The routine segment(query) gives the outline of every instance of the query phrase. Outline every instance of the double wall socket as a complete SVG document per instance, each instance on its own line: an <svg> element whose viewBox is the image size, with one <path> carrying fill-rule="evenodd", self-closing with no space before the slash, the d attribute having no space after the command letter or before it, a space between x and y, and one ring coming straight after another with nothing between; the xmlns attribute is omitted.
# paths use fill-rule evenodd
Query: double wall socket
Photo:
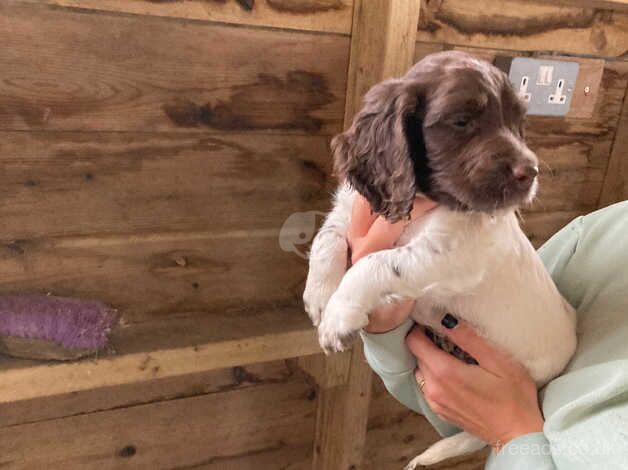
<svg viewBox="0 0 628 470"><path fill-rule="evenodd" d="M512 58L509 73L509 77L514 87L528 103L528 114L532 115L565 116L569 111L580 65L576 62L558 61L520 57Z"/></svg>

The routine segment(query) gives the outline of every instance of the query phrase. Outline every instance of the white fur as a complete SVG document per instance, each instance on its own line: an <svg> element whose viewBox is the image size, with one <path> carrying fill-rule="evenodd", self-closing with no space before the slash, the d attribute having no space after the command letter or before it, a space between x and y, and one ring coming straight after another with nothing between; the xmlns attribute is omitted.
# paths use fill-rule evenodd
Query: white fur
<svg viewBox="0 0 628 470"><path fill-rule="evenodd" d="M354 193L344 185L337 193L334 207L313 243L304 299L307 310L319 330L319 339L324 351L340 351L348 347L357 331L368 324L368 313L394 295L418 299L412 316L417 322L442 331L440 320L447 311L470 324L497 346L509 352L514 358L525 366L538 385L544 384L561 372L575 351L576 343L574 310L561 296L532 246L520 228L513 209L492 214L455 211L440 206L407 226L396 248L373 253L362 259L346 272L347 250L346 235L349 226ZM412 465L427 465L477 449L478 439L464 433L437 443L412 461Z"/></svg>

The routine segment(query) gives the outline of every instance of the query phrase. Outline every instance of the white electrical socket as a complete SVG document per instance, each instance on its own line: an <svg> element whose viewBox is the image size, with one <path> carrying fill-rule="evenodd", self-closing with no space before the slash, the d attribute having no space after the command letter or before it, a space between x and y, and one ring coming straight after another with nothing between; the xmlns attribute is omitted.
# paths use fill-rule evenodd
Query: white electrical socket
<svg viewBox="0 0 628 470"><path fill-rule="evenodd" d="M514 86L522 97L528 104L528 115L542 115L561 116L566 115L569 109L579 70L579 64L575 62L559 61L521 57L513 58L510 66L509 77Z"/></svg>
<svg viewBox="0 0 628 470"><path fill-rule="evenodd" d="M526 102L529 102L531 98L531 94L527 91L528 89L529 77L524 75L521 79L519 90L519 93L523 98Z"/></svg>
<svg viewBox="0 0 628 470"><path fill-rule="evenodd" d="M549 103L560 104L564 104L566 101L566 96L567 95L563 94L564 80L560 79L557 83L555 93L549 95L548 100Z"/></svg>

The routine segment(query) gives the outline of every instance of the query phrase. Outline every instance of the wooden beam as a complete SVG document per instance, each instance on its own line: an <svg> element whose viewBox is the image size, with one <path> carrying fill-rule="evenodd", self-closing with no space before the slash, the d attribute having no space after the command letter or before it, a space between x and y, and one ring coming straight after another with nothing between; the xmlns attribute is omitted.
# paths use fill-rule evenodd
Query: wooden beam
<svg viewBox="0 0 628 470"><path fill-rule="evenodd" d="M316 433L314 442L313 465L314 470L355 470L363 468L362 463L364 455L369 411L371 398L372 373L364 357L361 344L356 344L351 353L351 362L348 380L345 385L327 389L320 389L317 416Z"/></svg>
<svg viewBox="0 0 628 470"><path fill-rule="evenodd" d="M304 468L311 462L311 448L316 416L316 404L312 387L307 381L295 376L275 382L258 384L225 392L212 392L190 397L183 397L139 405L132 404L109 410L78 414L61 418L0 428L0 469L79 469L86 470L109 469L192 469L201 470ZM54 409L56 401L48 405Z"/></svg>
<svg viewBox="0 0 628 470"><path fill-rule="evenodd" d="M351 122L354 115L360 108L362 98L369 88L383 79L401 75L413 62L418 20L419 16L420 2L411 0L357 0L354 5L354 12L352 36L344 121L346 128Z"/></svg>
<svg viewBox="0 0 628 470"><path fill-rule="evenodd" d="M45 3L57 6L77 8L86 10L118 12L140 15L179 18L201 21L301 30L350 35L352 0L241 0L223 0L217 1L197 0L175 1L134 0L25 0L24 1Z"/></svg>
<svg viewBox="0 0 628 470"><path fill-rule="evenodd" d="M324 389L336 387L347 383L349 376L351 361L351 351L347 351L342 353L328 356L322 354L310 355L298 358L298 366L308 375L312 378L319 387Z"/></svg>
<svg viewBox="0 0 628 470"><path fill-rule="evenodd" d="M420 2L416 0L355 0L354 10L347 94L345 108L345 128L349 126L355 114L361 106L361 99L369 88L383 79L403 74L414 61L414 53L419 15ZM314 448L313 469L318 470L345 470L362 468L372 385L372 373L364 358L362 344L353 348L347 383L337 387L320 390L317 427Z"/></svg>
<svg viewBox="0 0 628 470"><path fill-rule="evenodd" d="M623 12L591 7L589 0L582 0L561 5L551 1L491 0L449 0L423 2L417 38L423 42L431 42L456 46L508 49L514 51L528 51L545 52L549 50L558 53L614 58L622 58L626 52L626 31L628 27L628 16Z"/></svg>
<svg viewBox="0 0 628 470"><path fill-rule="evenodd" d="M548 3L555 3L559 5L572 6L577 6L591 8L628 12L628 0L552 0Z"/></svg>
<svg viewBox="0 0 628 470"><path fill-rule="evenodd" d="M131 15L95 14L69 8L51 8L47 5L0 1L0 67L0 130L115 131L161 132L166 131L215 133L236 132L264 132L330 135L341 130L349 38L338 35L264 29ZM160 2L159 5L188 5L188 2ZM80 47L76 46L77 37L83 38Z"/></svg>
<svg viewBox="0 0 628 470"><path fill-rule="evenodd" d="M598 206L603 207L621 201L628 199L628 93L623 103L620 119L616 129L615 139L613 143L606 174L603 184Z"/></svg>
<svg viewBox="0 0 628 470"><path fill-rule="evenodd" d="M166 349L116 356L95 360L87 360L79 362L48 364L34 364L23 360L21 368L18 363L13 362L11 367L3 371L0 362L0 404L45 397L112 386L135 383L161 378L179 376L216 369L290 358L317 353L321 350L310 328L276 334L271 334L173 349Z"/></svg>

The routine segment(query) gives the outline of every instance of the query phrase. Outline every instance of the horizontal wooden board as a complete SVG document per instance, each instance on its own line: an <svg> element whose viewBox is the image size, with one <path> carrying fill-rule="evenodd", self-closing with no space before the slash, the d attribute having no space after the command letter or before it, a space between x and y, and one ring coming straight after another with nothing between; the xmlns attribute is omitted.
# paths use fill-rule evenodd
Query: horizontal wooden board
<svg viewBox="0 0 628 470"><path fill-rule="evenodd" d="M299 299L306 272L306 260L293 253L281 250L278 229L255 234L234 232L219 234L197 233L125 237L64 239L15 242L0 245L0 293L29 291L50 292L56 295L97 298L117 308L129 323L145 321L149 318L172 318L176 316L215 314L228 315L232 312L248 311L257 312L278 306L295 306Z"/></svg>
<svg viewBox="0 0 628 470"><path fill-rule="evenodd" d="M0 428L13 425L31 423L82 414L175 399L225 392L277 383L284 383L302 377L308 378L298 367L294 359L225 368L180 376L149 380L145 382L114 386L69 393L52 397L47 397L0 404Z"/></svg>
<svg viewBox="0 0 628 470"><path fill-rule="evenodd" d="M628 12L628 0L551 0L551 2L559 5L572 6L579 6L589 8L594 8L620 11L624 12Z"/></svg>
<svg viewBox="0 0 628 470"><path fill-rule="evenodd" d="M318 353L320 349L313 330L304 319L304 314L295 309L291 311L277 311L237 318L231 317L222 322L207 317L196 321L177 319L127 328L116 333L113 339L116 351L96 358L70 363L49 363L1 358L0 363L0 403L6 404L108 387L144 382L150 380L188 375L210 370L286 359Z"/></svg>
<svg viewBox="0 0 628 470"><path fill-rule="evenodd" d="M4 73L0 85L0 130L40 129L55 130L159 131L192 129L217 132L234 131L266 131L314 134L331 134L341 130L342 123L349 44L349 38L337 35L289 32L193 22L173 21L161 18L130 15L106 15L66 9L49 9L47 5L27 4L12 1L0 4L0 68Z"/></svg>
<svg viewBox="0 0 628 470"><path fill-rule="evenodd" d="M314 333L302 308L300 300L306 268L306 261L294 253L281 250L278 230L266 233L227 233L223 235L196 233L126 237L59 239L10 243L0 246L0 270L3 274L0 292L38 291L77 297L97 298L117 308L122 317L122 324L112 333L111 348L96 361L87 360L76 364L41 365L27 361L0 359L0 402L19 400L200 372L211 369L287 358L316 353L319 349Z"/></svg>
<svg viewBox="0 0 628 470"><path fill-rule="evenodd" d="M310 464L316 409L316 395L310 384L302 380L292 380L287 382L251 387L234 391L173 400L22 425L0 428L0 467L13 470L39 468L101 469L106 468L178 469L189 468L218 469L265 468L279 461L289 470L304 469Z"/></svg>
<svg viewBox="0 0 628 470"><path fill-rule="evenodd" d="M210 230L214 232L278 230L293 213L327 210L332 189L328 137L249 134L204 135L197 133L93 133L0 132L0 218L3 222L0 239L5 241L62 236Z"/></svg>
<svg viewBox="0 0 628 470"><path fill-rule="evenodd" d="M141 0L29 0L61 6L85 9L179 18L236 24L263 26L279 28L350 34L353 4L352 0L187 0L163 0L159 1Z"/></svg>
<svg viewBox="0 0 628 470"><path fill-rule="evenodd" d="M605 57L622 57L628 50L628 14L616 11L560 5L544 2L505 0L497 2L490 0L481 0L470 2L466 0L423 0L418 35L419 41L523 51L548 51Z"/></svg>

